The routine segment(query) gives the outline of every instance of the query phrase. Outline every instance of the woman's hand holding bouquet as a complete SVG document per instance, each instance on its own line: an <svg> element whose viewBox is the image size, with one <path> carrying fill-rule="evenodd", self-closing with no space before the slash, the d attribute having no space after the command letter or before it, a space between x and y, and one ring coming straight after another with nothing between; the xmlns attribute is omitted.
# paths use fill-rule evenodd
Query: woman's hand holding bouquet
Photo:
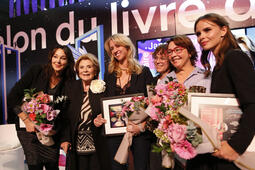
<svg viewBox="0 0 255 170"><path fill-rule="evenodd" d="M53 102L53 97L47 94L42 93L44 92L39 92L35 93L35 89L27 89L23 91L25 95L24 100L25 101L22 106L22 111L27 114L25 119L23 119L23 120L26 126L27 131L30 132L36 131L38 139L41 143L45 145L50 146L54 144L54 140L50 137L56 133L57 132L53 129L54 125L54 122L60 112L61 111L53 108L66 100L66 97L63 96L59 97L54 101Z"/></svg>
<svg viewBox="0 0 255 170"><path fill-rule="evenodd" d="M153 90L154 96L150 99L151 103L147 109L152 119L157 120L159 123L158 127L154 130L155 135L159 138L158 146L153 149L160 151L164 151L161 153L165 153L162 158L162 163L167 167L173 167L172 161L168 159L164 162L165 158L171 157L172 153L176 153L180 157L184 159L190 159L194 157L200 153L206 153L223 154L224 150L228 149L227 143L223 141L220 145L219 135L216 129L213 128L208 124L188 111L185 107L183 107L187 99L187 91L183 85L173 81L172 81L170 77L169 81L164 84L160 84L151 90ZM246 151L246 152L239 156L236 153L232 152L233 154L222 158L232 161L241 169L254 169L255 152L250 152ZM164 157L167 155L168 153L168 157ZM203 139L202 136L202 131L203 133ZM219 149L221 153L219 153Z"/></svg>
<svg viewBox="0 0 255 170"><path fill-rule="evenodd" d="M132 142L132 138L137 135L144 131L145 121L144 121L148 116L145 112L145 110L148 106L149 102L147 97L141 96L133 96L130 101L124 103L121 114L122 118L123 116L128 127L126 129L127 131L124 136L121 143L115 156L115 160L120 163L123 164L127 163L128 155L128 149L130 145L131 147Z"/></svg>
<svg viewBox="0 0 255 170"><path fill-rule="evenodd" d="M149 103L149 99L143 96L139 97L140 96L134 96L136 97L132 97L130 101L124 103L124 105L122 109L122 116L126 118L127 126L127 132L133 133L131 134L133 135L137 135L144 131L145 122L144 120L149 116L144 112L147 107L148 107Z"/></svg>
<svg viewBox="0 0 255 170"><path fill-rule="evenodd" d="M157 136L158 140L158 144L154 147L154 151L161 152L166 154L173 159L173 154L171 153L176 153L180 157L187 160L192 158L196 156L196 148L202 141L202 133L199 127L190 120L185 117L179 113L179 109L184 105L187 100L187 96L188 92L183 85L170 79L164 84L159 84L152 89L153 95L150 99L150 105L148 109L147 108L148 113L152 119L158 121L158 127L152 132ZM163 166L170 167L174 167L168 160L168 164Z"/></svg>

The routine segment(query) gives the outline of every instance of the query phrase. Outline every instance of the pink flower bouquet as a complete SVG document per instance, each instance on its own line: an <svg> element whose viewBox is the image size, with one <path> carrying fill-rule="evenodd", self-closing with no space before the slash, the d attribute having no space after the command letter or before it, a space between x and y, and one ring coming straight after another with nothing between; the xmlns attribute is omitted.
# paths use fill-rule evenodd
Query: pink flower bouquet
<svg viewBox="0 0 255 170"><path fill-rule="evenodd" d="M149 116L143 111L148 107L149 103L149 101L147 97L141 96L133 96L130 101L125 102L122 108L122 112L121 113L122 117L125 117L129 120L136 124L140 123L140 122L144 121L145 118Z"/></svg>
<svg viewBox="0 0 255 170"><path fill-rule="evenodd" d="M36 128L39 132L37 132L37 136L40 142L44 144L49 146L54 144L54 141L50 138L46 138L55 134L55 130L53 129L54 125L54 122L58 115L60 111L61 110L56 110L54 109L54 105L58 104L58 103L63 101L67 98L63 97L58 97L56 101L53 101L53 100L52 96L42 93L44 92L39 92L35 93L35 89L27 89L23 91L25 95L24 100L25 101L22 107L23 112L25 112L28 116L30 120L34 123Z"/></svg>
<svg viewBox="0 0 255 170"><path fill-rule="evenodd" d="M148 116L148 115L145 111L149 104L149 99L143 96L134 96L128 101L124 103L123 104L121 115L126 121L126 125L128 121L132 121L134 124L138 124L144 121ZM132 142L133 136L130 132L126 132L118 149L114 159L121 164L123 164L127 163L128 157L128 148L131 146Z"/></svg>
<svg viewBox="0 0 255 170"><path fill-rule="evenodd" d="M152 119L158 121L158 127L153 131L157 137L159 142L154 148L154 151L159 152L163 151L169 154L174 153L178 154L180 158L186 159L190 159L196 156L196 148L202 141L202 134L200 128L195 125L192 121L186 118L179 113L179 109L184 105L187 100L187 96L188 92L183 85L170 79L164 84L158 84L156 87L151 89L153 91L153 95L150 99L150 105L148 109L147 108L148 113Z"/></svg>

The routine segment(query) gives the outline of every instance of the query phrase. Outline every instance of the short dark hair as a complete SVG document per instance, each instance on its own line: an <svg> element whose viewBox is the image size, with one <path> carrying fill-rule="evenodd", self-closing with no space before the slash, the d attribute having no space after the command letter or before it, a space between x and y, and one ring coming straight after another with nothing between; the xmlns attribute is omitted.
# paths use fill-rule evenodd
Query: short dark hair
<svg viewBox="0 0 255 170"><path fill-rule="evenodd" d="M166 54L167 52L167 44L162 44L158 46L157 47L153 53L152 52L152 57L155 58L158 53L161 52L162 54Z"/></svg>

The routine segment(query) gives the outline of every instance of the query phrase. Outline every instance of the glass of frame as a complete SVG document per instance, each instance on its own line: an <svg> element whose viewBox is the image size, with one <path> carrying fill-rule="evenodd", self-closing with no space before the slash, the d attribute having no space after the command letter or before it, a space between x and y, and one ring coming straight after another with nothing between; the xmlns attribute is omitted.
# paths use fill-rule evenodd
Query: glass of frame
<svg viewBox="0 0 255 170"><path fill-rule="evenodd" d="M238 102L234 95L230 94L218 94L196 93L189 93L188 98L188 104L190 107L190 111L197 116L203 121L207 123L218 130L220 137L221 140L227 140L231 135L231 134L235 133L237 126L238 126L240 117L241 117L242 111L240 110Z"/></svg>
<svg viewBox="0 0 255 170"><path fill-rule="evenodd" d="M207 93L189 93L188 96L188 105L190 112L199 117L203 121L207 123L212 126L212 127L217 129L218 133L221 140L228 140L233 133L235 133L237 128L239 124L239 120L241 116L242 112L240 108L239 109L239 105L238 101L233 94L227 94ZM255 137L252 142L248 148L247 147L247 151L254 151L255 149Z"/></svg>
<svg viewBox="0 0 255 170"><path fill-rule="evenodd" d="M106 97L101 99L101 105L104 119L106 119L106 123L104 125L105 131L105 135L120 135L126 133L126 124L125 117L121 116L121 112L123 105L124 102L129 101L130 101L131 98L135 96L144 96L144 94L142 93L135 93L137 94L127 95L118 96L110 97Z"/></svg>

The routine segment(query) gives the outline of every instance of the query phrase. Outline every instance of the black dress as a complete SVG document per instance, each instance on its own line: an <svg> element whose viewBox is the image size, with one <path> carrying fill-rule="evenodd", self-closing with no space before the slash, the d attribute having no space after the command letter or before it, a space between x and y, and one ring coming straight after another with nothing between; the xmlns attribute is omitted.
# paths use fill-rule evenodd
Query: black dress
<svg viewBox="0 0 255 170"><path fill-rule="evenodd" d="M54 97L64 95L64 82L62 81L53 89L49 89L49 80L45 80L45 73L42 65L36 65L31 67L14 86L8 95L8 123L16 123L17 134L23 148L26 159L28 165L35 165L49 163L56 163L58 166L59 153L60 143L59 139L61 134L59 133L61 128L62 120L62 116L61 111L58 116L55 123L55 127L58 132L53 137L55 144L52 146L47 146L43 145L39 142L35 133L31 133L27 132L25 128L20 128L19 123L19 119L17 115L21 112L20 105L21 107L22 100L24 96L24 89L29 89L36 88L36 91L42 91L45 93L51 93Z"/></svg>
<svg viewBox="0 0 255 170"><path fill-rule="evenodd" d="M121 95L126 94L145 93L143 94L147 95L146 85L151 85L153 81L153 78L150 71L148 67L144 67L141 74L137 74L133 73L130 80L129 85L126 86L125 89L121 89L120 87L116 85L117 77L115 73L110 73L112 74L107 73L105 74L106 90L107 96L117 96ZM151 134L149 131L145 131L139 135L133 137L131 148L130 148L133 154L134 160L134 165L135 169L146 170L148 169L149 165L149 160L151 140ZM127 165L122 165L118 163L114 160L114 157L120 144L122 140L123 136L110 136L108 137L107 138L107 142L109 147L110 155L112 166L112 170L123 170L127 169Z"/></svg>
<svg viewBox="0 0 255 170"><path fill-rule="evenodd" d="M250 60L246 54L239 50L230 49L225 55L225 59L221 67L215 68L212 74L211 93L230 93L234 94L238 99L240 103L241 109L243 113L239 122L240 123L237 131L227 142L234 150L240 154L244 153L246 149L249 145L253 138L255 134L255 94L255 72L252 64ZM187 169L193 169L216 170L227 169L232 170L239 169L233 163L223 159L219 159L208 154L202 154L187 162Z"/></svg>

